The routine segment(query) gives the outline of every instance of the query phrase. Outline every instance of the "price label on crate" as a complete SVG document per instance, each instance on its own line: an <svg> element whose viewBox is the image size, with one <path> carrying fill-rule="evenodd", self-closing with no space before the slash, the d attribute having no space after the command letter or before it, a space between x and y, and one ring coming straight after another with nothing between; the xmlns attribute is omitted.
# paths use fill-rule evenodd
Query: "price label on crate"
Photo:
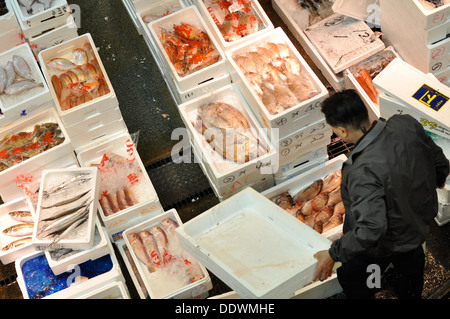
<svg viewBox="0 0 450 319"><path fill-rule="evenodd" d="M416 92L412 97L426 106L438 112L448 102L450 98L442 93L426 84L423 84Z"/></svg>

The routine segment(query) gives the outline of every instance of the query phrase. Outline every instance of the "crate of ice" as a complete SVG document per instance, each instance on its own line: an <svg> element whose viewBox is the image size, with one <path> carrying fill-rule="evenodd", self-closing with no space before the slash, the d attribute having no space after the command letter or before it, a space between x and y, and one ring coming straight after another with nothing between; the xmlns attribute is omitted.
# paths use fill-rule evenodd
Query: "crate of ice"
<svg viewBox="0 0 450 319"><path fill-rule="evenodd" d="M224 282L244 298L289 298L293 296L294 292L312 281L317 265L317 261L313 256L317 251L329 249L331 242L301 222L297 221L287 214L277 205L251 188L247 188L239 193L184 224L177 229L178 236L181 246Z"/></svg>
<svg viewBox="0 0 450 319"><path fill-rule="evenodd" d="M163 299L174 298L178 299L195 298L204 294L212 288L211 280L208 273L204 267L184 250L182 248L176 236L175 230L181 226L182 222L176 210L172 209L157 216L125 230L123 234L124 240L151 299Z"/></svg>
<svg viewBox="0 0 450 319"><path fill-rule="evenodd" d="M37 250L53 250L65 248L77 250L92 248L94 241L95 225L97 216L98 198L98 190L100 182L100 177L96 168L89 167L77 168L55 169L43 170L39 191L39 195L36 212L36 221L33 233L33 244Z"/></svg>

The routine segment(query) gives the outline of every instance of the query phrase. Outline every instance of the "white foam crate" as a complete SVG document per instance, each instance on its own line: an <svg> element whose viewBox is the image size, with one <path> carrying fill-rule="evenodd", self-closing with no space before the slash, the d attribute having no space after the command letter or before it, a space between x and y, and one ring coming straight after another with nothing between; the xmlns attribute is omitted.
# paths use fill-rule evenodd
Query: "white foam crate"
<svg viewBox="0 0 450 319"><path fill-rule="evenodd" d="M359 68L369 64L376 58L381 56L389 59L400 58L399 56L391 46L380 52L379 52L367 59L356 65L351 66L351 67L344 71L344 81L346 89L353 89L358 92L368 111L370 121L372 122L376 120L380 117L380 107L378 103L374 103L369 97L365 90L361 86L355 78L355 74Z"/></svg>
<svg viewBox="0 0 450 319"><path fill-rule="evenodd" d="M111 242L107 241L109 251L108 254L110 255L112 263L112 269L99 275L77 283L77 276L70 277L71 283L76 285L67 287L67 288L52 294L45 297L42 299L72 299L89 292L104 286L112 282L125 282L125 280ZM36 252L22 257L16 260L15 265L17 276L17 281L24 299L30 299L26 284L26 279L23 274L22 268L25 263L30 260L45 254L42 250L41 252ZM75 270L77 265L72 265Z"/></svg>
<svg viewBox="0 0 450 319"><path fill-rule="evenodd" d="M24 107L26 107L19 112L17 109L13 112L9 112L8 115L0 115L0 127L3 127L11 124L16 121L33 116L42 112L50 108L54 108L54 104L52 99L51 101L45 102L35 106L33 108L29 108L26 104Z"/></svg>
<svg viewBox="0 0 450 319"><path fill-rule="evenodd" d="M433 74L440 82L447 86L449 86L450 78L450 66L449 66L445 69L443 69Z"/></svg>
<svg viewBox="0 0 450 319"><path fill-rule="evenodd" d="M323 114L320 109L322 103L329 95L328 91L306 62L281 28L277 28L266 32L241 45L226 52L230 68L231 81L236 84L252 110L262 127L268 128L269 134L273 134L272 129L278 129L278 136L285 136L297 130L302 127L318 121L323 118ZM269 41L288 45L292 55L301 63L302 71L312 82L319 94L290 108L278 114L271 115L256 93L251 87L248 81L233 59L234 56L246 53L264 44Z"/></svg>
<svg viewBox="0 0 450 319"><path fill-rule="evenodd" d="M277 173L273 175L274 179L275 185L279 185L307 171L328 161L328 155L325 155L325 156L297 165L292 169L285 172L277 172Z"/></svg>
<svg viewBox="0 0 450 319"><path fill-rule="evenodd" d="M371 14L373 14L373 10L376 10L374 6L378 6L379 0L360 0L356 2L347 0L335 0L333 4L332 9L334 12L338 13L357 19L365 21L372 20Z"/></svg>
<svg viewBox="0 0 450 319"><path fill-rule="evenodd" d="M220 89L183 104L179 105L180 114L192 138L191 142L194 147L194 151L198 159L205 164L206 169L210 172L210 176L214 184L221 186L239 181L245 184L244 180L250 175L254 173L258 175L263 174L272 174L277 155L275 147L270 143L266 133L257 122L252 113L247 103L235 85L228 85ZM261 155L257 158L245 163L239 163L224 159L221 154L212 149L203 135L199 134L191 124L196 120L198 107L212 102L222 102L227 103L233 106L247 119L253 135L257 137L262 145L267 145L268 153Z"/></svg>
<svg viewBox="0 0 450 319"><path fill-rule="evenodd" d="M321 179L333 172L342 168L342 164L348 159L345 155L341 155L321 164L297 176L282 183L267 191L262 193L266 198L271 199L287 190L294 197L298 192L312 184L315 180ZM320 235L331 240L342 233L342 224ZM283 210L283 213L295 220L297 219Z"/></svg>
<svg viewBox="0 0 450 319"><path fill-rule="evenodd" d="M364 21L359 20L339 14L335 14L309 27L305 31L306 35L331 68L336 74L380 51L385 48L385 44L379 39L372 41L367 40L375 34Z"/></svg>
<svg viewBox="0 0 450 319"><path fill-rule="evenodd" d="M121 281L115 281L117 282L112 282L104 286L99 287L91 292L88 292L75 298L77 299L92 299L96 300L101 299L131 299L129 293L127 286Z"/></svg>
<svg viewBox="0 0 450 319"><path fill-rule="evenodd" d="M446 203L439 203L438 213L436 217L435 216L435 220L438 225L438 226L442 226L450 222L450 204Z"/></svg>
<svg viewBox="0 0 450 319"><path fill-rule="evenodd" d="M141 223L125 230L123 234L124 240L142 279L151 299L168 299L172 298L177 299L195 298L198 296L203 294L212 289L212 284L208 273L204 266L199 263L198 266L200 267L203 277L197 281L192 283L183 283L180 279L176 278L171 279L170 272L167 274L163 273L164 269L158 269L154 272L149 271L148 267L143 264L136 255L129 241L128 236L133 233L138 233L143 230L147 230L150 231L151 227L159 225L165 218L170 218L178 223L179 227L183 224L175 208L170 210ZM194 264L195 260L190 262Z"/></svg>
<svg viewBox="0 0 450 319"><path fill-rule="evenodd" d="M118 106L103 113L99 113L87 118L80 122L69 125L66 126L66 130L69 136L77 136L84 133L88 132L90 130L112 122L117 121L122 119L122 114Z"/></svg>
<svg viewBox="0 0 450 319"><path fill-rule="evenodd" d="M211 8L206 6L203 0L195 0L195 4L199 10L208 26L212 32L214 36L218 41L220 46L225 52L231 48L235 47L242 43L244 43L261 34L267 31L274 29L274 25L273 24L265 12L260 4L257 0L252 0L250 1L252 13L259 22L259 29L258 31L238 39L229 42L225 40L219 28L216 23L217 18L212 11L214 11ZM231 13L232 9L228 9Z"/></svg>
<svg viewBox="0 0 450 319"><path fill-rule="evenodd" d="M280 150L287 147L291 147L295 142L316 134L321 133L327 132L331 127L326 123L325 116L323 118L309 125L305 126L294 132L286 136L279 138L278 143L274 143Z"/></svg>
<svg viewBox="0 0 450 319"><path fill-rule="evenodd" d="M247 188L234 196L226 200L177 228L178 237L182 246L202 263L220 279L244 298L291 298L296 291L312 281L317 265L317 260L312 256L318 251L328 249L331 242L301 222L297 222L279 207L268 199L251 188Z"/></svg>
<svg viewBox="0 0 450 319"><path fill-rule="evenodd" d="M292 158L288 161L282 165L280 167L274 174L275 180L280 179L295 173L303 168L308 168L315 165L314 163L325 161L328 157L328 150L327 145L322 145L321 147L312 150L306 153L300 154Z"/></svg>
<svg viewBox="0 0 450 319"><path fill-rule="evenodd" d="M0 173L0 180L1 185L6 185L10 187L16 183L16 178L18 174L27 174L40 167L47 165L60 159L60 158L69 159L73 156L73 148L69 137L63 125L56 112L53 108L50 108L38 114L10 124L10 125L0 128L0 138L7 136L11 136L20 132L33 132L35 125L52 122L53 123L57 123L65 139L63 143L22 162L15 165L1 172ZM3 186L0 188L3 200L11 200L3 198L4 194L10 193L11 189L3 189ZM10 195L5 197L10 197Z"/></svg>
<svg viewBox="0 0 450 319"><path fill-rule="evenodd" d="M51 94L55 103L56 108L62 120L67 126L81 121L95 114L99 114L116 107L119 105L116 95L94 43L92 37L89 33L87 33L55 46L39 52L38 59L40 66L41 64L42 71L49 86ZM109 93L77 106L68 110L62 110L61 106L59 102L54 88L50 81L53 74L59 75L60 74L49 70L46 64L49 61L54 58L64 58L71 59L73 50L77 48L81 48L87 43L91 44L95 57L100 67L105 81L109 89Z"/></svg>
<svg viewBox="0 0 450 319"><path fill-rule="evenodd" d="M440 202L446 204L450 204L450 181L449 179L449 183L447 183L443 189L437 189L438 198Z"/></svg>
<svg viewBox="0 0 450 319"><path fill-rule="evenodd" d="M305 139L314 142L312 146L301 149L295 150L295 147L293 147L291 153L285 156L280 153L279 162L279 168L273 173L276 174L287 170L288 167L292 168L305 163L313 160L317 158L322 154L322 150L326 148L330 144L331 136L326 137L322 134L319 133L318 135Z"/></svg>
<svg viewBox="0 0 450 319"><path fill-rule="evenodd" d="M20 5L17 0L12 0L12 5L16 14L18 21L27 27L32 27L39 26L46 23L46 22L54 20L58 18L68 16L71 12L70 8L66 0L54 0L50 8L34 14L28 14L26 8Z"/></svg>
<svg viewBox="0 0 450 319"><path fill-rule="evenodd" d="M78 37L77 26L71 14L67 19L67 23L64 24L52 30L39 35L34 36L27 38L29 44L33 52L36 57L38 56L39 52L53 46L58 45L68 40Z"/></svg>
<svg viewBox="0 0 450 319"><path fill-rule="evenodd" d="M344 89L344 78L342 73L337 74L332 70L324 59L305 34L304 30L299 23L294 20L293 16L293 12L289 11L282 0L272 0L272 5L274 9L302 47L314 63L319 69L323 75L330 84L336 91L340 91ZM293 11L297 13L297 10Z"/></svg>
<svg viewBox="0 0 450 319"><path fill-rule="evenodd" d="M380 104L381 116L385 111L397 113L401 112L410 114L423 124L425 129L442 136L448 138L450 133L450 107L448 102L450 95L450 88L441 83L433 76L425 74L407 63L397 58L388 65L373 81L374 86L386 93L380 95ZM385 102L388 95L401 102L399 103L390 104Z"/></svg>
<svg viewBox="0 0 450 319"><path fill-rule="evenodd" d="M8 8L8 13L5 14L0 17L0 27L1 33L5 33L12 30L20 29L14 10L13 6L11 2L16 1L14 0L7 0L5 1L6 5L7 10Z"/></svg>
<svg viewBox="0 0 450 319"><path fill-rule="evenodd" d="M28 44L23 44L21 45L10 49L0 54L0 66L4 68L8 62L13 60L13 56L17 55L23 58L30 68L32 76L36 83L42 83L42 87L38 86L22 93L17 95L11 95L9 96L5 94L0 95L0 109L5 117L18 118L24 111L29 112L34 109L38 108L42 105L51 101L51 95L49 89L32 52Z"/></svg>
<svg viewBox="0 0 450 319"><path fill-rule="evenodd" d="M190 7L180 10L168 16L159 19L149 24L150 32L154 42L158 46L158 50L164 59L164 67L167 71L169 77L170 76L178 83L180 90L185 91L190 89L207 80L221 76L227 73L226 64L226 58L216 39L212 35L211 31L202 18L198 10L195 6L190 6ZM168 31L173 30L173 25L182 23L191 24L196 26L207 34L211 42L211 47L216 49L219 55L219 60L215 63L185 76L179 76L169 58L167 53L163 47L159 38L159 29L162 28Z"/></svg>
<svg viewBox="0 0 450 319"><path fill-rule="evenodd" d="M141 277L134 262L130 252L126 245L125 241L121 238L122 239L114 241L114 242L121 256L126 268L138 294L141 299L147 299L149 296Z"/></svg>
<svg viewBox="0 0 450 319"><path fill-rule="evenodd" d="M30 211L34 219L34 210L30 202L23 197L18 199L5 203L0 206L0 225L1 229L0 238L0 260L4 266L13 262L20 257L31 253L35 251L35 249L31 241L29 242L8 250L3 250L7 245L15 241L20 240L26 237L30 237L32 236L14 237L8 236L3 234L3 230L11 226L18 224L22 224L23 222L16 221L11 218L8 214L14 211Z"/></svg>
<svg viewBox="0 0 450 319"><path fill-rule="evenodd" d="M97 168L92 167L74 168L44 170L42 173L39 196L36 212L36 221L32 237L34 246L37 250L60 249L64 248L78 250L91 249L94 244L94 240L95 226L97 217L98 197L98 190L100 182L100 177ZM91 199L87 221L78 227L76 233L73 232L62 238L54 245L54 237L50 237L46 238L37 232L45 226L45 222L41 222L42 214L41 206L43 198L43 191L56 186L68 179L81 173L89 173L91 177L88 189L92 190L89 198ZM44 223L44 225L40 227L40 223Z"/></svg>
<svg viewBox="0 0 450 319"><path fill-rule="evenodd" d="M109 253L108 240L109 240L105 231L104 231L98 218L95 218L95 225L94 240L93 245L91 248L83 250L76 250L67 257L61 257L61 259L56 258L58 250L51 252L49 250L45 250L45 255L49 265L55 275L59 275L71 269L73 264L80 264L86 261L90 260L94 260L108 254Z"/></svg>
<svg viewBox="0 0 450 319"><path fill-rule="evenodd" d="M26 42L24 38L21 30L20 27L18 27L5 32L0 32L0 53L1 53L10 49L16 46L18 46L25 43Z"/></svg>
<svg viewBox="0 0 450 319"><path fill-rule="evenodd" d="M138 222L148 218L160 212L162 208L153 185L137 152L135 144L131 147L127 147L128 141L131 141L131 136L127 133L122 133L107 140L102 143L91 148L84 149L76 155L81 166L88 166L101 163L104 154L112 152L120 156L132 159L134 157L143 174L143 180L140 181L139 194L140 199L138 204L108 216L105 215L99 204L99 214L106 229L109 234L114 230L114 234L120 232ZM134 151L131 158L127 150L129 149Z"/></svg>

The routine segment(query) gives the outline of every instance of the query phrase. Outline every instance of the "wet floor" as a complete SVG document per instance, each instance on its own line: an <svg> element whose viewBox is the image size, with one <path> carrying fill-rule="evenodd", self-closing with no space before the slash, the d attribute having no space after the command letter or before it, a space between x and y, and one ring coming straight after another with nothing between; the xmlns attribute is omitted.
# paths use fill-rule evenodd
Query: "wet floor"
<svg viewBox="0 0 450 319"><path fill-rule="evenodd" d="M219 203L197 163L174 164L170 154L179 141L176 137L172 138L172 133L176 128L185 127L178 113L177 105L173 100L162 76L151 54L142 37L136 30L129 16L120 0L75 0L68 3L79 5L81 16L79 34L90 33L97 47L101 58L118 98L121 111L129 132L138 134L137 149L165 210L175 207L184 223ZM440 227L433 223L427 245L424 298L449 298L450 288L450 224ZM15 299L22 298L16 279L14 264L0 265L0 299ZM319 77L325 84L325 80L273 9L270 0L259 0L275 27L281 26ZM214 288L210 292L210 297L230 291L229 287L211 274ZM330 145L329 152L331 156L347 152L350 148L337 142ZM130 294L134 298L139 298L125 267L122 267ZM377 298L395 298L390 288L377 293ZM118 254L119 261L123 264ZM338 295L333 298L342 297Z"/></svg>

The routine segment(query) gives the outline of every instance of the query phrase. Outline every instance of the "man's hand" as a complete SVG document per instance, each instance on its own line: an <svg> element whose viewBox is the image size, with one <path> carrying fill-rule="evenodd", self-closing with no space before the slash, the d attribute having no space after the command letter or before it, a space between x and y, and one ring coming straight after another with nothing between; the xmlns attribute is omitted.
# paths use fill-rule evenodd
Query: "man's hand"
<svg viewBox="0 0 450 319"><path fill-rule="evenodd" d="M332 272L335 262L331 257L329 254L328 250L323 250L325 251L320 251L315 254L314 256L318 261L318 265L316 273L313 279L313 281L315 281L319 278L322 282L328 278L332 275Z"/></svg>

